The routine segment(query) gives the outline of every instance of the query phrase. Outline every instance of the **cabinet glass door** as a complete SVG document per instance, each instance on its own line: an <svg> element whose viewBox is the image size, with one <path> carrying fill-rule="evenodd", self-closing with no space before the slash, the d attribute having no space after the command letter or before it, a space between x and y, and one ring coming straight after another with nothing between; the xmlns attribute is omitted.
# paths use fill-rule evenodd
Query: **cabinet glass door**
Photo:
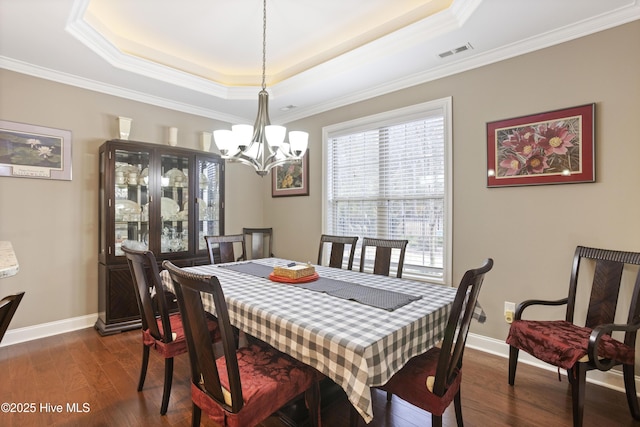
<svg viewBox="0 0 640 427"><path fill-rule="evenodd" d="M198 240L197 247L198 250L206 250L206 244L204 237L210 235L221 235L220 209L221 205L221 177L222 167L220 162L215 162L209 159L199 158L197 161L198 183L196 187L197 201L197 236Z"/></svg>
<svg viewBox="0 0 640 427"><path fill-rule="evenodd" d="M189 241L190 237L189 228L189 158L177 155L161 155L160 159L161 165L161 188L160 211L161 222L160 249L161 253L184 252L189 250Z"/></svg>
<svg viewBox="0 0 640 427"><path fill-rule="evenodd" d="M124 256L121 246L127 240L127 246L135 249L144 250L148 248L149 228L149 220L148 205L149 201L148 172L150 157L150 152L138 150L127 150L115 149L114 193L115 197L114 202L115 225L114 229L115 237L115 256Z"/></svg>

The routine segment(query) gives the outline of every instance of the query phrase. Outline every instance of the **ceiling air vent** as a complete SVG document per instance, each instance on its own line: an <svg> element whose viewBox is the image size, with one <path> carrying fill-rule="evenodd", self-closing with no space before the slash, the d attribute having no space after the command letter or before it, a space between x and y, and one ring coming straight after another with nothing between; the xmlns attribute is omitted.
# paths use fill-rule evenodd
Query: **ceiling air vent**
<svg viewBox="0 0 640 427"><path fill-rule="evenodd" d="M468 43L464 45L453 49L448 51L443 52L437 55L442 59L465 51L473 49L472 44Z"/></svg>

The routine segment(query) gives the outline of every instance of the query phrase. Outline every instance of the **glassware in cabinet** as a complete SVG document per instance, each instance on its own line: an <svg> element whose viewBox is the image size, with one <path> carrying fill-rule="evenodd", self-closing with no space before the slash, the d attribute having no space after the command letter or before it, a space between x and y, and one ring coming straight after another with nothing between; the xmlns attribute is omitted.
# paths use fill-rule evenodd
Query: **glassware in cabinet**
<svg viewBox="0 0 640 427"><path fill-rule="evenodd" d="M171 154L162 154L160 158L161 168L161 197L160 201L161 231L160 249L161 253L168 253L188 251L190 242L189 211L189 191L190 157Z"/></svg>
<svg viewBox="0 0 640 427"><path fill-rule="evenodd" d="M206 250L206 243L204 237L210 235L218 235L222 234L222 225L220 216L221 198L222 164L213 160L204 158L198 158L196 167L198 176L198 181L196 187L197 200L196 201L197 208L196 212L197 234L197 247L199 251Z"/></svg>
<svg viewBox="0 0 640 427"><path fill-rule="evenodd" d="M113 151L115 156L114 189L112 202L114 206L114 251L116 256L124 256L121 246L126 243L130 247L141 250L148 249L149 245L148 239L149 235L149 215L148 210L149 196L148 174L150 159L150 152L142 150L133 150L117 149Z"/></svg>
<svg viewBox="0 0 640 427"><path fill-rule="evenodd" d="M158 144L132 141L114 140L105 142L99 149L98 312L95 328L103 335L140 327L140 319L133 281L122 248L123 243L141 250L148 249L154 253L158 262L168 258L177 265L188 266L209 263L205 246L195 242L203 233L220 234L224 228L224 161L216 154ZM200 216L198 201L201 197L208 209ZM199 178L203 172L207 183L201 187ZM207 227L196 226L201 216Z"/></svg>

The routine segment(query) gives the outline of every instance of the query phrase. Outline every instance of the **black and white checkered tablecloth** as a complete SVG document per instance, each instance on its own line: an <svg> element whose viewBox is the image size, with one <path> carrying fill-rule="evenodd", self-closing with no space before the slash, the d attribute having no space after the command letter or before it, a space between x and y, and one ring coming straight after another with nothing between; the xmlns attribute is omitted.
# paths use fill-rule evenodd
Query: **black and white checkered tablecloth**
<svg viewBox="0 0 640 427"><path fill-rule="evenodd" d="M214 265L185 268L191 272L217 276L223 288L233 325L322 372L343 388L349 399L366 421L370 422L373 416L370 387L384 384L413 356L423 353L442 339L456 289L449 287L352 271L316 266L319 276L415 295L423 297L391 312L356 302L242 273ZM250 261L270 266L285 265L289 261L273 258ZM161 271L164 287L174 288L167 271ZM213 311L213 301L204 299L205 309Z"/></svg>

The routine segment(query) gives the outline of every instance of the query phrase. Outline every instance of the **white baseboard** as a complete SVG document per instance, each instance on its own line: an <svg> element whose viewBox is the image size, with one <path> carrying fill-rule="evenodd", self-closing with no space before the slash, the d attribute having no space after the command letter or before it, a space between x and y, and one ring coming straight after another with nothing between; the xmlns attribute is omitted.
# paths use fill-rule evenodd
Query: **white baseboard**
<svg viewBox="0 0 640 427"><path fill-rule="evenodd" d="M98 318L98 313L72 318L21 328L11 329L7 331L0 345L2 347L46 337L82 329L93 326Z"/></svg>
<svg viewBox="0 0 640 427"><path fill-rule="evenodd" d="M505 384L508 380L508 368L509 346L506 342L487 337L469 333L467 341L467 347L506 358L505 359L505 367L504 378ZM587 373L587 382L602 386L624 393L625 391L623 375L621 371L615 370L611 370L604 372L597 370L592 370ZM557 372L557 367L541 361L526 353L521 351L519 352L518 363L523 363L547 370ZM566 371L560 370L561 374L566 376ZM640 379L636 374L636 382Z"/></svg>
<svg viewBox="0 0 640 427"><path fill-rule="evenodd" d="M99 314L88 315L26 327L8 330L3 339L1 347L73 331L94 326ZM505 358L505 373L504 381L507 383L509 346L503 341L475 334L469 333L467 343L468 347ZM624 381L622 373L616 370L604 372L594 370L587 373L587 382L603 386L617 391L624 392ZM525 363L536 367L555 372L557 368L541 361L521 351L519 357L519 363ZM564 376L567 372L561 371ZM636 380L640 379L636 375Z"/></svg>

